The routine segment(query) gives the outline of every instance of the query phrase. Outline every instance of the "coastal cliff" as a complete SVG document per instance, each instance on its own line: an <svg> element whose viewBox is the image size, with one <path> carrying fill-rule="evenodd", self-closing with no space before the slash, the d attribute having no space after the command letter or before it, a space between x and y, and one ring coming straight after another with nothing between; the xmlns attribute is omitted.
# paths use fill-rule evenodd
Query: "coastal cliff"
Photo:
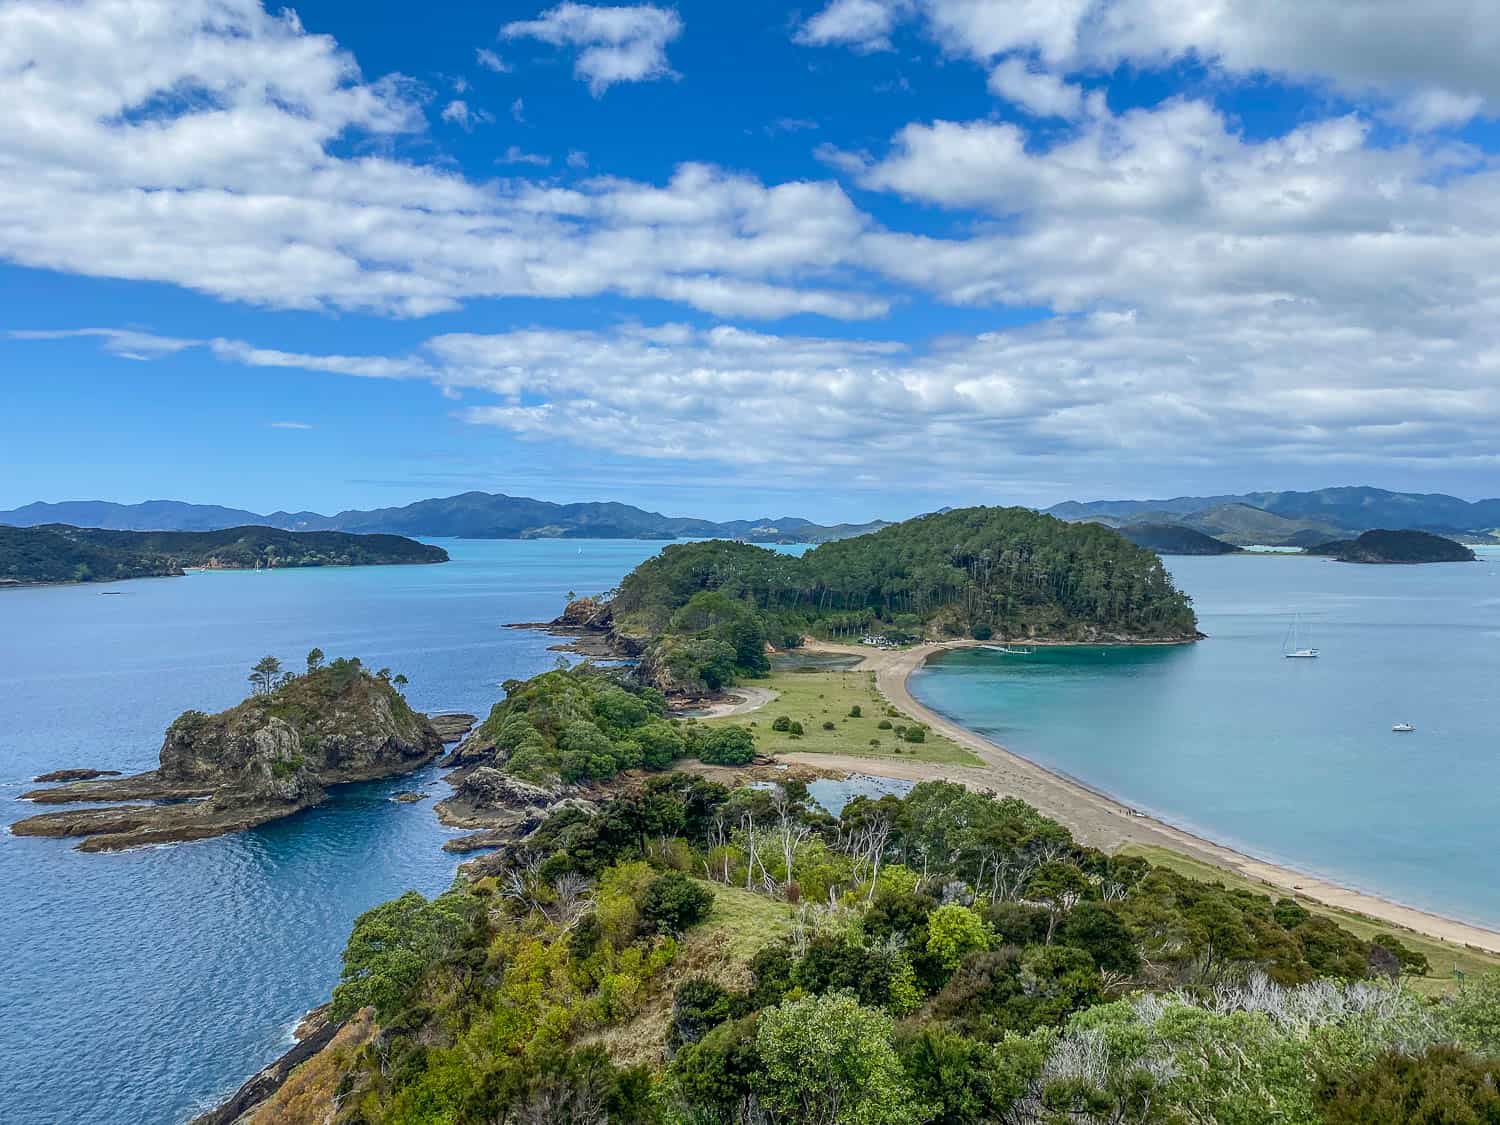
<svg viewBox="0 0 1500 1125"><path fill-rule="evenodd" d="M25 793L24 798L43 804L133 801L170 801L176 803L124 805L47 813L22 820L11 827L15 835L82 837L81 850L96 851L222 835L287 816L323 801L329 785L403 774L434 760L443 743L427 718L412 710L393 684L364 670L358 660L337 660L327 666L289 680L218 714L186 711L167 728L157 770L118 779L80 781Z"/></svg>

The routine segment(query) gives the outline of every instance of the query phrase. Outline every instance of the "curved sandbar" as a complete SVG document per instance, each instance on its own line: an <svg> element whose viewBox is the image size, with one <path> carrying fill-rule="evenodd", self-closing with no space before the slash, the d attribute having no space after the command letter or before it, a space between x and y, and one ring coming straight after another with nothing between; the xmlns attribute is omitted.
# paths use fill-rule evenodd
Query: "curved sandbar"
<svg viewBox="0 0 1500 1125"><path fill-rule="evenodd" d="M1107 795L1017 755L924 706L911 695L907 685L910 675L936 652L979 644L971 640L921 645L907 650L872 650L862 646L810 644L809 649L861 656L860 669L875 672L878 688L894 706L979 755L984 765L972 767L848 755L778 754L779 758L811 765L834 765L854 771L913 780L950 780L1019 797L1068 827L1079 841L1111 852L1130 843L1166 848L1335 908L1354 912L1442 940L1500 953L1500 933L1351 889L1310 874L1260 860L1135 811Z"/></svg>

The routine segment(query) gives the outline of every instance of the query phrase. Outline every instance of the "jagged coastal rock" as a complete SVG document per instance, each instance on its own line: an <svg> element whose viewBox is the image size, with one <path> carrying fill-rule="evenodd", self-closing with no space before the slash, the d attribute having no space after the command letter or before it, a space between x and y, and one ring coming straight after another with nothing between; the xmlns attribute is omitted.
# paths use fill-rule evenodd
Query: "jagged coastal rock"
<svg viewBox="0 0 1500 1125"><path fill-rule="evenodd" d="M476 715L465 713L452 712L428 714L428 719L444 744L460 741L466 736L476 721Z"/></svg>
<svg viewBox="0 0 1500 1125"><path fill-rule="evenodd" d="M340 660L214 715L189 710L172 723L165 734L158 770L114 780L86 780L26 793L23 797L44 804L120 801L171 801L176 803L127 805L46 813L17 822L11 830L17 835L84 837L80 850L96 851L222 835L289 815L323 801L328 785L400 775L430 762L441 751L441 739L426 717L412 710L390 682L365 671L356 660Z"/></svg>
<svg viewBox="0 0 1500 1125"><path fill-rule="evenodd" d="M33 777L33 783L55 783L90 780L102 777L120 776L123 771L113 770L104 770L88 768L66 768L52 771Z"/></svg>

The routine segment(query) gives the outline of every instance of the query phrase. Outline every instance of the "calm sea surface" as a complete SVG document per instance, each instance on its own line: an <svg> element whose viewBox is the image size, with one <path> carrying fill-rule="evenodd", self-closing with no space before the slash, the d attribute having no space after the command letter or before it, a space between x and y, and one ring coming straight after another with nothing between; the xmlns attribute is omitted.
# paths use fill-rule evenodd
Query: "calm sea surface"
<svg viewBox="0 0 1500 1125"><path fill-rule="evenodd" d="M1165 560L1179 585L1193 596L1207 640L1186 648L1057 648L1022 657L974 649L946 654L912 677L912 691L924 703L1026 757L1055 768L1171 822L1265 858L1331 877L1357 888L1490 926L1500 925L1500 607L1500 552L1489 548L1478 563L1363 567L1304 557L1172 558ZM1282 641L1297 610L1302 616L1302 643L1322 650L1318 660L1284 660ZM1392 733L1396 722L1412 722L1415 733Z"/></svg>
<svg viewBox="0 0 1500 1125"><path fill-rule="evenodd" d="M1185 649L1049 651L1025 659L975 651L951 656L915 679L924 700L1017 750L1204 834L1424 906L1500 925L1500 885L1491 868L1499 849L1500 555L1478 564L1411 568L1347 566L1302 558L1174 559L1170 568L1196 600L1210 641ZM349 927L357 913L410 887L431 895L447 886L456 865L430 807L447 789L434 772L339 790L324 807L238 836L113 855L80 855L66 842L0 836L0 1014L0 1122L13 1125L178 1123L287 1047L295 1019L329 992ZM447 542L454 561L441 566L195 574L186 578L5 592L0 597L0 817L5 823L40 810L14 800L35 773L72 764L135 770L153 767L164 727L184 708L219 709L243 697L249 665L268 651L295 665L312 645L407 674L415 707L486 712L503 681L551 666L550 638L500 625L555 616L567 591L601 592L661 546L647 542ZM1302 611L1306 642L1324 650L1319 661L1283 661L1281 638L1293 610ZM430 800L405 806L388 799L406 788L431 792ZM1418 725L1412 736L1389 733L1401 719Z"/></svg>
<svg viewBox="0 0 1500 1125"><path fill-rule="evenodd" d="M325 806L259 829L220 839L106 855L82 855L67 842L0 835L0 1014L0 1121L8 1125L138 1125L179 1122L286 1049L295 1020L330 991L350 924L360 912L411 887L431 895L450 884L457 861L439 849L453 833L436 824L431 803L450 792L431 768L420 775L339 789ZM46 809L14 800L38 772L75 764L132 771L154 767L164 728L183 709L220 710L245 696L249 664L269 652L295 667L313 645L409 676L408 698L417 709L488 712L506 678L529 676L555 663L554 638L501 625L556 616L568 591L601 593L662 545L644 541L446 542L454 561L435 566L204 573L99 586L0 591L0 818L5 824ZM396 804L389 796L412 788L432 794L421 804Z"/></svg>

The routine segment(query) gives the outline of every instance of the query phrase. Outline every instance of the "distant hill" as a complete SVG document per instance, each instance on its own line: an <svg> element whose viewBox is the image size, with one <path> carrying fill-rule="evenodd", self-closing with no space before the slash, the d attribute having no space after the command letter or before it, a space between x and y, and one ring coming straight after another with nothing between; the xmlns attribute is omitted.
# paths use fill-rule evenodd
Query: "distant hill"
<svg viewBox="0 0 1500 1125"><path fill-rule="evenodd" d="M1240 552L1243 548L1179 524L1157 524L1137 523L1119 527L1119 533L1130 542L1160 554L1175 555L1217 555Z"/></svg>
<svg viewBox="0 0 1500 1125"><path fill-rule="evenodd" d="M1254 542L1273 544L1314 545L1310 537L1293 538L1301 531L1332 531L1328 538L1380 528L1398 527L1483 538L1500 526L1500 498L1469 502L1446 494L1403 493L1363 486L1329 488L1311 491L1256 492L1233 495L1189 496L1155 500L1070 501L1050 508L1048 513L1067 520L1114 521L1115 526L1136 522L1179 523L1218 535L1208 514L1228 508L1252 508L1289 522L1248 524L1248 517L1219 517L1217 525L1231 541L1245 543L1253 541L1238 537L1243 527L1256 526L1266 534L1282 538L1260 538Z"/></svg>
<svg viewBox="0 0 1500 1125"><path fill-rule="evenodd" d="M1476 561L1476 554L1466 546L1441 536L1421 531L1376 529L1363 533L1355 539L1329 542L1308 549L1309 554L1325 555L1344 562L1375 564L1419 564L1423 563Z"/></svg>
<svg viewBox="0 0 1500 1125"><path fill-rule="evenodd" d="M165 530L202 531L249 525L278 526L265 517L249 511L213 505L200 505L168 500L154 500L137 504L127 505L103 501L70 501L59 503L32 503L8 512L0 512L0 523L18 527L59 524L82 528L95 528L117 530Z"/></svg>
<svg viewBox="0 0 1500 1125"><path fill-rule="evenodd" d="M58 523L118 530L212 530L243 525L258 525L292 531L380 532L411 536L506 539L543 538L612 538L661 540L724 537L760 542L822 542L862 534L886 525L883 520L864 524L819 525L799 516L718 522L693 518L670 517L625 504L606 502L564 504L475 491L398 507L343 511L331 517L312 512L277 512L266 515L217 506L158 500L127 506L100 501L74 501L54 504L34 503L0 515L0 524L23 526Z"/></svg>
<svg viewBox="0 0 1500 1125"><path fill-rule="evenodd" d="M141 577L180 575L187 566L220 569L269 569L293 567L434 563L449 559L445 550L395 535L357 535L339 532L296 533L273 528L248 526L202 532L168 532L91 529L54 524L31 527L0 526L0 585L110 581Z"/></svg>

